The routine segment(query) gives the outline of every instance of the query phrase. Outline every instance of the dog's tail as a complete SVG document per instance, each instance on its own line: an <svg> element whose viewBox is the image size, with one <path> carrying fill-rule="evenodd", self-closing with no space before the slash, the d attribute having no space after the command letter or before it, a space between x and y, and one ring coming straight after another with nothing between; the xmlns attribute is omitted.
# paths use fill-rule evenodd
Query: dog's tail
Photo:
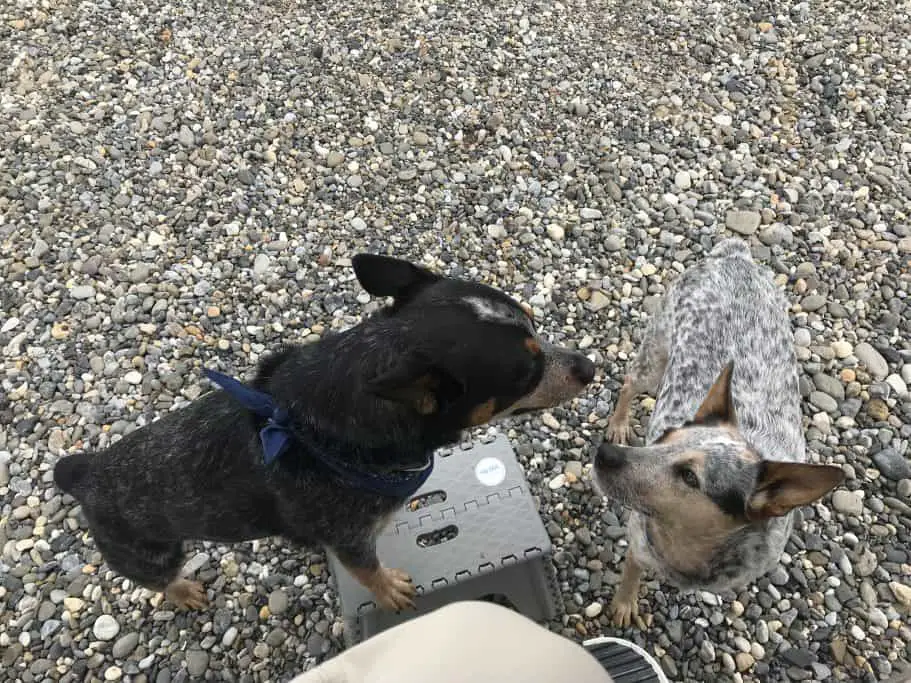
<svg viewBox="0 0 911 683"><path fill-rule="evenodd" d="M79 453L61 458L56 464L54 468L54 481L57 487L73 496L79 498L78 494L80 489L80 485L89 473L91 466L89 456Z"/></svg>
<svg viewBox="0 0 911 683"><path fill-rule="evenodd" d="M749 245L740 238L726 238L715 245L709 253L709 256L713 258L719 258L738 257L752 260L752 256Z"/></svg>

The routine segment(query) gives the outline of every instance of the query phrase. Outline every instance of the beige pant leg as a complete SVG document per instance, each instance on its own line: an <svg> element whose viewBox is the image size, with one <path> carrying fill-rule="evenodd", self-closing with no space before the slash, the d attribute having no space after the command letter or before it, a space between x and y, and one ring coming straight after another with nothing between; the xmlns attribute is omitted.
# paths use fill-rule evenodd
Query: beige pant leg
<svg viewBox="0 0 911 683"><path fill-rule="evenodd" d="M581 645L551 632L516 612L492 603L476 601L464 601L451 604L382 632L293 679L290 683L611 683L612 679L595 659Z"/></svg>

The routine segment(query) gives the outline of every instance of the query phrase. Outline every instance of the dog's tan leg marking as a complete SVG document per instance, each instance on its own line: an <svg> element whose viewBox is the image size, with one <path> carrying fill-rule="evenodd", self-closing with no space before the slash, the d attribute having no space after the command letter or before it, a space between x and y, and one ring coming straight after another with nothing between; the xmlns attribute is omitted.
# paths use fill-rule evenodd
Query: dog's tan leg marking
<svg viewBox="0 0 911 683"><path fill-rule="evenodd" d="M196 610L202 610L208 606L208 602L205 589L201 583L181 578L175 580L165 588L164 594L166 599L181 609Z"/></svg>
<svg viewBox="0 0 911 683"><path fill-rule="evenodd" d="M379 605L386 609L395 611L415 607L413 599L416 594L416 590L409 575L402 570L386 568L381 566L375 570L357 569L351 569L352 574L363 585L374 594Z"/></svg>
<svg viewBox="0 0 911 683"><path fill-rule="evenodd" d="M631 433L629 422L631 403L634 397L634 391L631 377L627 376L625 379L618 396L613 413L609 420L606 435L607 439L613 443L624 444L628 443Z"/></svg>
<svg viewBox="0 0 911 683"><path fill-rule="evenodd" d="M629 626L638 615L638 592L642 570L641 566L637 563L632 552L628 550L623 569L620 583L611 602L610 609L614 625L621 628Z"/></svg>

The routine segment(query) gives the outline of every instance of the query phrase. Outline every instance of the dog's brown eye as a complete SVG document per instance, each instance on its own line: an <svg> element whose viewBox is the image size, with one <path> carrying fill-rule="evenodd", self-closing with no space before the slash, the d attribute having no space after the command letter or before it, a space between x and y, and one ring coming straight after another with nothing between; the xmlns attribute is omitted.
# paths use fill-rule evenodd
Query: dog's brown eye
<svg viewBox="0 0 911 683"><path fill-rule="evenodd" d="M688 468L680 468L679 474L683 482L688 486L695 489L699 489L699 481L698 477L694 471Z"/></svg>

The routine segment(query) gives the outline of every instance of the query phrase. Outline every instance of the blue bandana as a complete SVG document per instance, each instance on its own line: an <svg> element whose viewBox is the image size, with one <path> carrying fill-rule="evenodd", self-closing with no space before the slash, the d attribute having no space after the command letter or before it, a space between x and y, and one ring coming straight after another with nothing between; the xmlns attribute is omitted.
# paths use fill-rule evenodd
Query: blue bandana
<svg viewBox="0 0 911 683"><path fill-rule="evenodd" d="M295 435L289 413L280 407L269 394L251 388L232 378L212 370L204 369L206 376L247 409L267 422L259 433L265 465L270 465L284 453L292 443L300 443L300 439ZM408 497L418 490L431 474L435 462L432 453L426 463L417 468L384 473L360 469L341 458L335 457L314 444L304 450L314 459L327 468L346 485L381 495L396 497Z"/></svg>

